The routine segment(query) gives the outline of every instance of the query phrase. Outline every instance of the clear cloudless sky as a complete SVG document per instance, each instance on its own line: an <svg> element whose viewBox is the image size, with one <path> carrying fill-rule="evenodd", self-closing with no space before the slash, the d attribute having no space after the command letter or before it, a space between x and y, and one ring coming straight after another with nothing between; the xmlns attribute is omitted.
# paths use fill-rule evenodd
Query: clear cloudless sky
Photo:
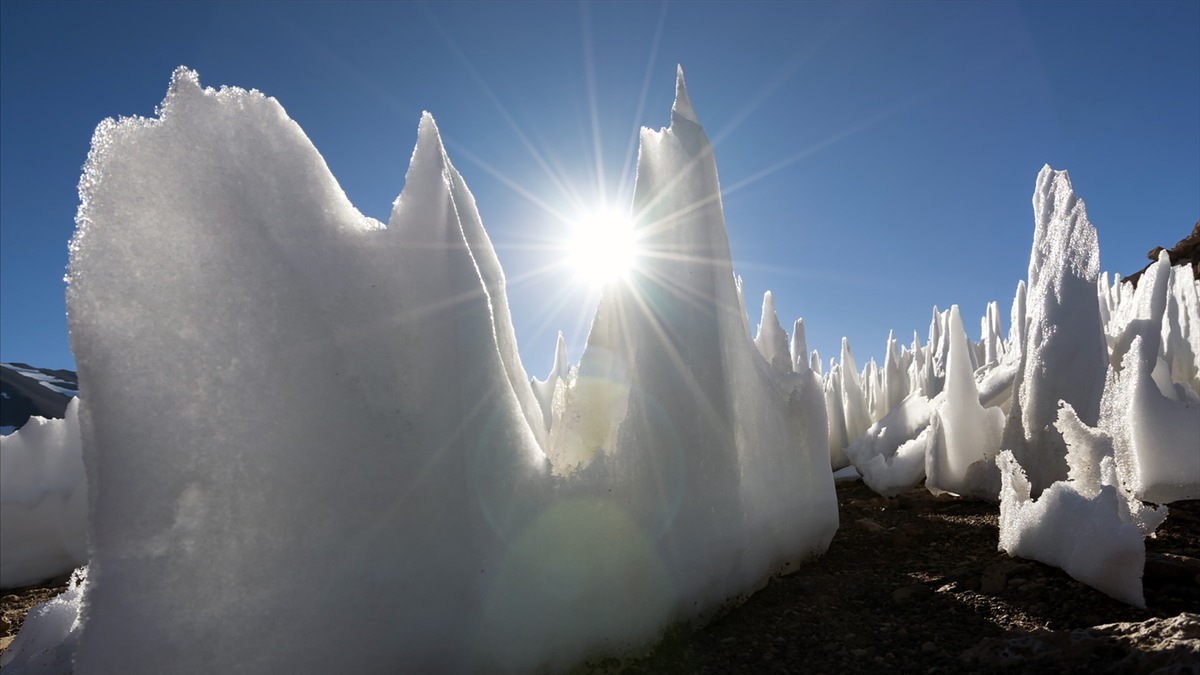
<svg viewBox="0 0 1200 675"><path fill-rule="evenodd" d="M991 299L999 301L1005 321L1017 281L1026 276L1033 226L1030 196L1042 164L1067 170L1099 233L1102 269L1128 274L1144 266L1146 250L1182 239L1200 216L1200 2L872 3L551 3L24 2L2 0L0 18L0 361L73 368L66 329L63 282L77 201L76 185L94 127L107 116L152 116L177 65L197 69L203 85L254 88L278 99L316 146L355 206L385 222L403 181L422 109L434 113L452 160L467 180L504 267L517 335L529 374L543 377L550 367L557 330L565 331L572 360L578 360L596 299L560 262L566 215L606 203L628 208L633 184L637 129L668 125L677 63L683 65L693 104L715 148L734 266L743 278L753 327L764 290L773 290L784 328L803 316L810 344L827 364L847 335L860 367L871 357L881 359L890 328L906 343L917 329L924 340L932 307L959 304L970 336Z"/></svg>

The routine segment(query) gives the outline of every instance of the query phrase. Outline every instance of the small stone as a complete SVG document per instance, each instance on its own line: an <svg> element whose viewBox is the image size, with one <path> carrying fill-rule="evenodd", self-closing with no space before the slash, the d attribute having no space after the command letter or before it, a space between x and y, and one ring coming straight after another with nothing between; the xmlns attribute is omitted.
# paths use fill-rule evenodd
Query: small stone
<svg viewBox="0 0 1200 675"><path fill-rule="evenodd" d="M871 533L877 533L885 531L886 528L877 522L867 518L858 519L855 524L858 529Z"/></svg>
<svg viewBox="0 0 1200 675"><path fill-rule="evenodd" d="M735 644L737 640L736 637L730 636L720 640L720 644L727 645Z"/></svg>
<svg viewBox="0 0 1200 675"><path fill-rule="evenodd" d="M869 655L870 650L866 648L856 649L850 650L850 654L856 658L863 658Z"/></svg>
<svg viewBox="0 0 1200 675"><path fill-rule="evenodd" d="M898 605L902 605L923 599L932 595L934 591L923 584L913 584L911 585L902 587L894 591L892 595L893 602Z"/></svg>
<svg viewBox="0 0 1200 675"><path fill-rule="evenodd" d="M990 595L998 595L1002 593L1007 586L1007 576L1009 567L1001 563L987 566L984 571L980 579L980 592Z"/></svg>
<svg viewBox="0 0 1200 675"><path fill-rule="evenodd" d="M1176 554L1147 552L1144 567L1144 580L1153 582L1180 581L1186 582L1193 577L1200 580L1200 559Z"/></svg>
<svg viewBox="0 0 1200 675"><path fill-rule="evenodd" d="M937 651L937 647L934 643L930 641L925 641L921 646L921 651L925 653L933 653Z"/></svg>
<svg viewBox="0 0 1200 675"><path fill-rule="evenodd" d="M980 592L989 595L999 595L1004 591L1005 587L1002 579L997 580L996 578L982 577L980 585Z"/></svg>

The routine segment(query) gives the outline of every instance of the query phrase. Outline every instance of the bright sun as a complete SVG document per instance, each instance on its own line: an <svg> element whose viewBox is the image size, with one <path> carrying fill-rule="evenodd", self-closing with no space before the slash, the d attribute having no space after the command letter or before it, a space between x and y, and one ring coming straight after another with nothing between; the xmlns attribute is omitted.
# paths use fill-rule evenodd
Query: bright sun
<svg viewBox="0 0 1200 675"><path fill-rule="evenodd" d="M626 278L633 267L637 256L636 238L631 218L614 210L597 210L583 216L575 222L567 245L568 263L573 271L582 279L593 286L601 286Z"/></svg>

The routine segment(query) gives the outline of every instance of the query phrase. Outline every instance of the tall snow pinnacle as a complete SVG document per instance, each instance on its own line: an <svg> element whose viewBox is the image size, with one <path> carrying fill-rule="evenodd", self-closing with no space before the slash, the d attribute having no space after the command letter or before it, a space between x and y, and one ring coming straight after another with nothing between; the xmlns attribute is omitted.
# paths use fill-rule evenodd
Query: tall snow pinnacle
<svg viewBox="0 0 1200 675"><path fill-rule="evenodd" d="M427 111L422 113L418 129L418 134L405 178L406 191L411 195L422 194L441 194L445 189L436 190L435 186L443 180L442 175L449 162L440 138L440 134L433 116ZM395 199L389 221L389 227L395 229L400 218L405 197L405 190Z"/></svg>
<svg viewBox="0 0 1200 675"><path fill-rule="evenodd" d="M1065 280L1068 276L1081 279L1093 285L1099 273L1099 249L1096 231L1088 220L1084 202L1076 196L1067 172L1054 170L1045 164L1038 176L1033 201L1036 224L1028 273L1030 290L1044 285L1053 292L1055 301L1060 302Z"/></svg>
<svg viewBox="0 0 1200 675"><path fill-rule="evenodd" d="M1054 482L1067 479L1067 449L1060 432L1054 427L1060 400L1071 404L1081 421L1092 427L1098 419L1108 357L1096 294L1099 260L1096 230L1088 220L1083 199L1076 197L1067 173L1044 166L1039 174L1033 198L1035 222L1034 240L1030 258L1026 314L1024 323L1024 360L1003 446L1010 451L1027 473L1035 496ZM1018 308L1014 308L1014 327L1018 326ZM1014 305L1021 302L1020 285Z"/></svg>
<svg viewBox="0 0 1200 675"><path fill-rule="evenodd" d="M678 121L682 120L694 124L699 124L687 91L683 70L681 65L677 65L677 70L676 93L671 113L671 124L673 128Z"/></svg>
<svg viewBox="0 0 1200 675"><path fill-rule="evenodd" d="M764 296L758 334L754 341L756 347L767 363L777 370L788 373L793 372L790 353L788 347L788 339L778 319L771 292L767 291Z"/></svg>
<svg viewBox="0 0 1200 675"><path fill-rule="evenodd" d="M791 352L793 360L793 370L797 373L806 373L811 369L803 319L799 317L794 324L794 328L791 340Z"/></svg>
<svg viewBox="0 0 1200 675"><path fill-rule="evenodd" d="M555 356L551 372L551 376L557 376L564 379L568 376L570 364L567 354L567 350L564 335L560 330L557 337Z"/></svg>
<svg viewBox="0 0 1200 675"><path fill-rule="evenodd" d="M417 140L401 194L394 204L388 228L411 244L424 245L430 251L464 248L468 252L471 269L464 267L464 291L457 299L463 300L480 292L489 306L495 343L514 393L540 446L546 442L543 414L520 359L507 301L505 278L498 258L482 224L474 198L462 177L452 164L444 148L437 125L430 113L424 112L420 122ZM476 281L481 281L483 286L476 290ZM412 212L406 220L406 211Z"/></svg>

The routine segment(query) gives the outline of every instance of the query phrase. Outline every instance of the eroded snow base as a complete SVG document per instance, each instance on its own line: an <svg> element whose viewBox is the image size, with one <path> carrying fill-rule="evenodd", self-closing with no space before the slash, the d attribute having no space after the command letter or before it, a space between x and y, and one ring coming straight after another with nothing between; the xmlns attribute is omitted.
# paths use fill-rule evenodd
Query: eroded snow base
<svg viewBox="0 0 1200 675"><path fill-rule="evenodd" d="M1119 484L1110 438L1081 422L1072 407L1064 403L1056 423L1068 447L1069 478L1052 484L1036 499L1031 498L1031 486L1011 451L1002 451L996 460L1001 473L999 547L1011 555L1037 560L1061 568L1074 578L1114 598L1138 607L1145 607L1142 584L1145 555L1144 537L1152 533L1166 518L1167 508L1147 508Z"/></svg>

